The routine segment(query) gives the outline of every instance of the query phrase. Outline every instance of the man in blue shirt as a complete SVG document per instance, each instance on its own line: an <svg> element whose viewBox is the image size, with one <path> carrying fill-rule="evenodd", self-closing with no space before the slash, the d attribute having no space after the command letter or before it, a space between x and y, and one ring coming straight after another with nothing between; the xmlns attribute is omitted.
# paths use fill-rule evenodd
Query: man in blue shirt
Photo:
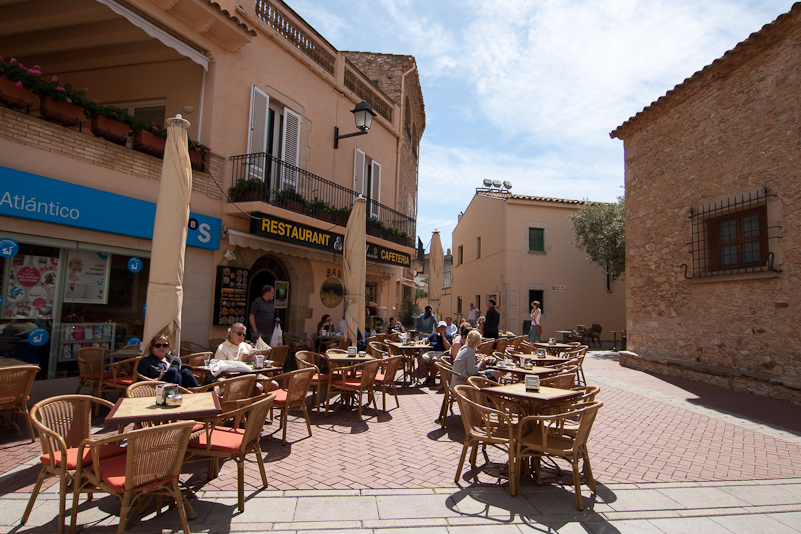
<svg viewBox="0 0 801 534"><path fill-rule="evenodd" d="M418 358L418 374L426 378L425 385L434 385L437 372L437 368L433 363L443 356L444 352L451 348L452 336L446 333L447 325L444 321L440 321L437 326L437 331L431 334L428 339L431 350L424 353Z"/></svg>
<svg viewBox="0 0 801 534"><path fill-rule="evenodd" d="M436 316L432 314L432 306L427 305L423 314L417 317L415 321L415 328L418 335L418 339L424 339L429 337L433 333L434 333L437 322Z"/></svg>

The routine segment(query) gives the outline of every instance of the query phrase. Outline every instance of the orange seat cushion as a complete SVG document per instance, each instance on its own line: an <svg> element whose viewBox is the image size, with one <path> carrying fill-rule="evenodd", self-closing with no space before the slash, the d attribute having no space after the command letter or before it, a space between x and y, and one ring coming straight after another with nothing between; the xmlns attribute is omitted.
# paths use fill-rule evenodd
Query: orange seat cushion
<svg viewBox="0 0 801 534"><path fill-rule="evenodd" d="M126 448L120 446L115 444L106 444L101 447L100 451L101 459L103 459L125 454ZM66 455L67 469L73 470L77 468L78 452L79 448L68 448ZM90 466L93 462L91 448L85 447L82 461L82 466ZM54 457L55 465L61 467L61 452L55 452ZM50 455L45 454L39 457L41 462L49 465L51 461Z"/></svg>
<svg viewBox="0 0 801 534"><path fill-rule="evenodd" d="M343 381L342 379L334 381L334 385L335 384L339 386L343 386L355 389L359 389L361 386L361 379L347 379Z"/></svg>
<svg viewBox="0 0 801 534"><path fill-rule="evenodd" d="M121 493L125 493L126 465L127 455L124 454L106 459L101 459L100 464L101 477L103 481L115 491ZM175 477L171 477L161 480L155 479L150 483L134 488L129 491L140 491L147 488L157 486L171 480L178 478L177 474Z"/></svg>
<svg viewBox="0 0 801 534"><path fill-rule="evenodd" d="M288 391L284 389L279 389L271 392L276 395L274 401L273 399L273 404L282 404L286 402Z"/></svg>
<svg viewBox="0 0 801 534"><path fill-rule="evenodd" d="M314 374L312 378L312 382L326 382L330 380L330 374Z"/></svg>
<svg viewBox="0 0 801 534"><path fill-rule="evenodd" d="M242 441L244 434L244 429L240 429L217 427L211 433L211 449L214 450L232 453L239 453L242 445ZM189 447L206 449L208 442L208 434L204 433L189 442Z"/></svg>
<svg viewBox="0 0 801 534"><path fill-rule="evenodd" d="M107 372L101 373L95 373L88 375L83 374L79 375L81 379L89 379L93 380L104 379L108 379L113 378L113 373Z"/></svg>
<svg viewBox="0 0 801 534"><path fill-rule="evenodd" d="M106 381L120 385L130 385L134 383L134 377L132 376L122 376L115 379L113 377Z"/></svg>

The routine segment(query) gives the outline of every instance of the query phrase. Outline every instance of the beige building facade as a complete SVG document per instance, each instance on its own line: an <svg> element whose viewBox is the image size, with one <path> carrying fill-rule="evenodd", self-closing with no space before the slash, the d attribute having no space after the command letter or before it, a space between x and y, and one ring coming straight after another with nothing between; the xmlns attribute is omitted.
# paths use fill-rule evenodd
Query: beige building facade
<svg viewBox="0 0 801 534"><path fill-rule="evenodd" d="M535 299L542 303L543 339L554 337L561 340L560 330L573 330L580 324L589 326L594 323L602 325L602 339L611 341L615 331L619 342L625 323L625 280L609 280L601 268L587 259L585 254L572 245L572 224L568 217L578 211L582 201L516 195L505 193L478 191L461 217L452 235L453 256L449 308L450 314L466 317L471 303L485 313L488 298L495 298L501 319L500 329L520 334L530 319L530 302Z"/></svg>
<svg viewBox="0 0 801 534"><path fill-rule="evenodd" d="M626 187L627 313L630 353L620 357L624 365L801 402L801 312L798 281L801 264L795 231L801 229L801 217L795 207L801 195L801 153L799 149L801 105L797 90L801 81L801 56L797 44L801 36L801 6L797 6L744 41L613 131L612 137L624 140Z"/></svg>
<svg viewBox="0 0 801 534"><path fill-rule="evenodd" d="M310 336L324 313L338 320L344 316L341 243L349 210L357 194L368 197L367 300L377 304L370 326L379 326L400 307L414 273L410 270L416 229L418 145L425 128L425 112L415 59L409 55L339 52L282 1L179 0L167 3L144 0L76 0L50 3L47 23L33 1L0 5L0 18L9 22L0 35L0 57L40 68L44 78L87 88L90 99L122 107L138 119L161 126L166 118L181 114L190 121L189 137L209 147L212 153L194 167L182 320L182 339L204 347L210 339L225 337L229 324L247 319L251 302L266 283L278 286L277 306L285 331ZM2 354L42 365L44 377L70 376L76 372L75 349L89 344L116 348L141 336L145 310L153 211L159 189L161 158L134 149L134 137L120 145L93 135L88 118L76 127L43 120L36 96L30 109L0 107L0 177L6 202L0 206L0 240L9 240L15 249L2 257ZM101 280L105 294L86 299L67 296L76 256ZM368 134L335 140L335 127L340 136L357 132L352 111L362 101L369 102L375 115ZM34 346L29 338L44 330L43 344Z"/></svg>

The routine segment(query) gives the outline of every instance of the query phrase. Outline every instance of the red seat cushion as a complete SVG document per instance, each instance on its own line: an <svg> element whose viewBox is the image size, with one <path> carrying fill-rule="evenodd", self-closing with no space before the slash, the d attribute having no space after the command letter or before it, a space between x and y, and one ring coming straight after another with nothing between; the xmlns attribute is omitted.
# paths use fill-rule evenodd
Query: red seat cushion
<svg viewBox="0 0 801 534"><path fill-rule="evenodd" d="M334 381L334 384L341 386L349 387L350 388L357 389L361 387L361 379L348 379L344 380L344 383L342 379Z"/></svg>
<svg viewBox="0 0 801 534"><path fill-rule="evenodd" d="M312 378L312 382L325 382L330 380L330 374L314 374Z"/></svg>
<svg viewBox="0 0 801 534"><path fill-rule="evenodd" d="M114 379L113 377L106 381L120 385L130 385L134 383L134 376L121 376Z"/></svg>
<svg viewBox="0 0 801 534"><path fill-rule="evenodd" d="M244 434L244 429L240 429L217 427L211 433L211 449L225 452L236 453L240 452L242 441ZM208 436L206 432L189 442L189 447L206 449L208 441Z"/></svg>
<svg viewBox="0 0 801 534"><path fill-rule="evenodd" d="M273 399L273 404L282 404L286 402L288 391L284 389L279 389L271 392L276 395L274 401Z"/></svg>
<svg viewBox="0 0 801 534"><path fill-rule="evenodd" d="M106 459L101 459L100 463L101 479L115 491L119 493L125 492L126 468L127 455L124 454ZM178 478L177 474L176 476L161 480L155 479L150 483L134 488L129 491L140 491L145 488L156 486L164 482Z"/></svg>
<svg viewBox="0 0 801 534"><path fill-rule="evenodd" d="M125 454L126 448L120 446L115 444L107 444L102 446L100 451L101 459L103 459ZM73 470L77 468L78 448L68 448L66 454L67 460L67 469ZM82 460L82 466L88 466L93 463L91 449L86 446ZM61 467L61 456L60 452L55 452L54 457L55 465ZM50 464L51 460L50 455L42 455L39 460L45 464Z"/></svg>
<svg viewBox="0 0 801 534"><path fill-rule="evenodd" d="M81 379L90 379L94 380L103 379L108 379L113 378L113 373L107 372L101 373L95 373L88 375L83 374L79 375Z"/></svg>

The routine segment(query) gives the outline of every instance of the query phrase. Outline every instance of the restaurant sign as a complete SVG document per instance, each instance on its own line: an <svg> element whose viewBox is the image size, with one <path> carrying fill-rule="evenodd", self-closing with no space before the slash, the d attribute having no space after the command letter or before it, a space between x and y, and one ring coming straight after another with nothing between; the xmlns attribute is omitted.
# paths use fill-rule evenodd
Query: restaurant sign
<svg viewBox="0 0 801 534"><path fill-rule="evenodd" d="M279 240L286 241L339 254L343 253L344 235L301 224L288 220L259 213L255 213L251 219L250 233ZM411 256L403 252L390 249L371 243L366 244L366 256L368 260L405 267L409 267L411 263Z"/></svg>

